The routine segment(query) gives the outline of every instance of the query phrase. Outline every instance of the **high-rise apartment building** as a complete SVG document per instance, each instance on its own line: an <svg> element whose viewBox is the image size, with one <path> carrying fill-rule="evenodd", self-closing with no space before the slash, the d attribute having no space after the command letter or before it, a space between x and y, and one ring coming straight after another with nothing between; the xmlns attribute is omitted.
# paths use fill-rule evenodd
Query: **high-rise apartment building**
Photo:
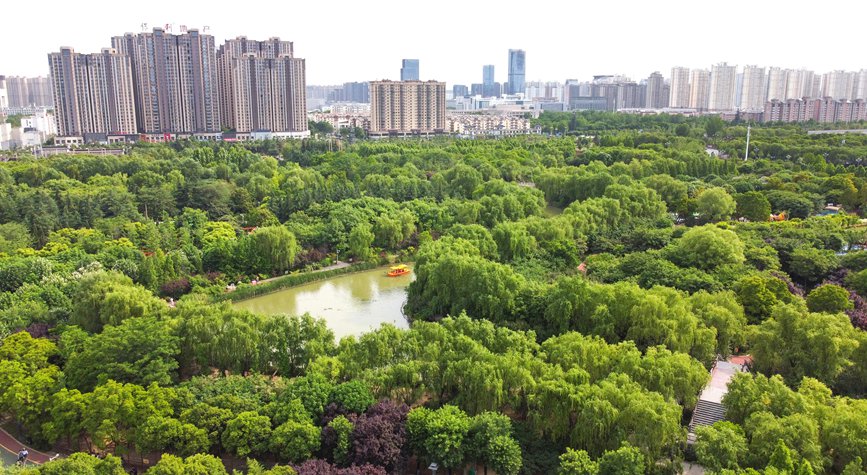
<svg viewBox="0 0 867 475"><path fill-rule="evenodd" d="M784 70L778 67L769 67L767 74L767 81L765 99L766 101L777 100L783 100L787 98L787 80L789 76L789 70Z"/></svg>
<svg viewBox="0 0 867 475"><path fill-rule="evenodd" d="M741 90L739 108L745 111L763 111L766 100L766 81L765 68L751 65L748 65L744 67L741 85Z"/></svg>
<svg viewBox="0 0 867 475"><path fill-rule="evenodd" d="M277 133L307 133L305 63L304 59L294 57L293 44L289 41L282 41L278 38L271 38L266 41L248 40L245 36L225 41L220 47L216 57L220 95L220 114L224 125L239 132L267 131Z"/></svg>
<svg viewBox="0 0 867 475"><path fill-rule="evenodd" d="M121 53L130 56L134 76L137 120L142 133L154 134L220 132L221 126L214 37L193 29L177 35L156 27L151 33L128 34L112 38L112 45Z"/></svg>
<svg viewBox="0 0 867 475"><path fill-rule="evenodd" d="M645 103L645 107L653 109L660 109L668 106L668 96L663 94L665 83L663 76L658 71L651 74L646 81Z"/></svg>
<svg viewBox="0 0 867 475"><path fill-rule="evenodd" d="M702 111L707 110L709 105L710 73L708 70L697 69L691 71L690 80L690 97L689 108L696 109Z"/></svg>
<svg viewBox="0 0 867 475"><path fill-rule="evenodd" d="M400 76L402 81L418 81L420 77L419 74L419 59L403 59L402 62L401 72Z"/></svg>
<svg viewBox="0 0 867 475"><path fill-rule="evenodd" d="M863 69L858 72L857 86L854 99L867 99L867 69Z"/></svg>
<svg viewBox="0 0 867 475"><path fill-rule="evenodd" d="M0 75L0 110L4 109L8 107L8 91L6 85L6 80L5 76Z"/></svg>
<svg viewBox="0 0 867 475"><path fill-rule="evenodd" d="M836 100L853 99L857 73L838 70L827 73L822 76L822 97L830 97Z"/></svg>
<svg viewBox="0 0 867 475"><path fill-rule="evenodd" d="M525 88L525 78L526 72L525 55L525 51L520 49L509 49L508 74L508 78L507 93L514 94L523 93Z"/></svg>
<svg viewBox="0 0 867 475"><path fill-rule="evenodd" d="M720 111L729 111L735 109L736 86L737 77L736 66L724 62L713 66L711 72L708 105L709 110Z"/></svg>
<svg viewBox="0 0 867 475"><path fill-rule="evenodd" d="M801 99L805 97L812 97L814 98L818 96L818 92L814 90L814 80L815 76L813 71L803 70L787 70L786 79L786 88L785 99Z"/></svg>
<svg viewBox="0 0 867 475"><path fill-rule="evenodd" d="M135 134L137 129L135 116L132 73L129 58L112 49L103 49L101 53L91 54L83 54L75 53L72 48L64 47L58 52L48 54L59 136L80 136L86 134Z"/></svg>
<svg viewBox="0 0 867 475"><path fill-rule="evenodd" d="M446 126L445 116L446 112L445 83L434 81L404 81L398 82L385 80L370 82L371 115L369 132L373 136L419 134L424 135L442 133Z"/></svg>
<svg viewBox="0 0 867 475"><path fill-rule="evenodd" d="M7 107L17 108L38 107L49 107L53 106L53 99L52 84L49 77L29 77L7 76L6 81Z"/></svg>
<svg viewBox="0 0 867 475"><path fill-rule="evenodd" d="M672 67L671 73L669 107L676 108L686 108L690 107L690 72L689 68L681 67Z"/></svg>

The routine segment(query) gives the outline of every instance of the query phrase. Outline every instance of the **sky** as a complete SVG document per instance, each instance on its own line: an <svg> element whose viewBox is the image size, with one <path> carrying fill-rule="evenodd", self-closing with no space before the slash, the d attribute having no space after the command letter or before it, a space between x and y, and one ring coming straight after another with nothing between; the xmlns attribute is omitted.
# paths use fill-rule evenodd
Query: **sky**
<svg viewBox="0 0 867 475"><path fill-rule="evenodd" d="M112 36L141 31L143 22L150 28L172 24L175 33L181 26L207 28L217 42L243 35L256 40L275 36L294 42L295 55L306 60L308 85L340 84L344 82L399 78L401 58L420 58L420 79L467 85L482 82L482 65L494 63L498 82L506 82L509 48L526 50L526 80L563 81L567 78L585 80L600 74L623 74L637 81L658 70L667 78L673 66L708 69L716 63L810 69L820 73L838 69L857 70L867 68L863 22L867 7L863 0L824 0L820 2L768 0L683 1L679 0L561 1L386 0L348 1L257 0L245 2L182 0L146 0L142 2L94 0L45 0L34 5L24 1L4 1L0 23L0 75L47 76L47 54L65 45L85 54L109 47Z"/></svg>

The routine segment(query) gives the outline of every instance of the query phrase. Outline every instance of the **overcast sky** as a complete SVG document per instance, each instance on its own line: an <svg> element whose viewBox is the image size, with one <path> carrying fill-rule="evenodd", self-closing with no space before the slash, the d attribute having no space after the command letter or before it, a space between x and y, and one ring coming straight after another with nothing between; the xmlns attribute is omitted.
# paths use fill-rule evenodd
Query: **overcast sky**
<svg viewBox="0 0 867 475"><path fill-rule="evenodd" d="M481 81L483 64L495 64L497 81L506 82L508 48L525 49L528 80L588 79L595 74L623 74L638 80L659 69L668 78L673 65L705 69L718 62L811 69L820 73L835 69L856 70L867 68L864 25L867 2L860 0L824 0L820 2L765 0L684 1L676 0L611 1L599 0L542 1L404 0L295 0L209 1L168 0L122 1L50 0L35 3L19 0L3 2L0 24L0 75L47 75L47 53L69 45L79 52L96 52L110 45L110 36L140 31L142 22L151 27L173 23L175 33L181 25L202 28L207 25L219 44L225 39L243 35L254 40L277 36L294 42L296 56L306 58L308 86L379 79L399 79L401 58L419 58L422 80L435 79L463 85Z"/></svg>

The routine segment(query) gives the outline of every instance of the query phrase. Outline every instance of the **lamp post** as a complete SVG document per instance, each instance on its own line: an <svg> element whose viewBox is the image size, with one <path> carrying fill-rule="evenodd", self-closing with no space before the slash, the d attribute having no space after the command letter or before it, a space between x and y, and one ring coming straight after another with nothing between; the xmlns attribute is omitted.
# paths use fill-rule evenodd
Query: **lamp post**
<svg viewBox="0 0 867 475"><path fill-rule="evenodd" d="M434 462L429 465L428 469L431 470L433 475L436 475L438 468L439 468L437 463Z"/></svg>

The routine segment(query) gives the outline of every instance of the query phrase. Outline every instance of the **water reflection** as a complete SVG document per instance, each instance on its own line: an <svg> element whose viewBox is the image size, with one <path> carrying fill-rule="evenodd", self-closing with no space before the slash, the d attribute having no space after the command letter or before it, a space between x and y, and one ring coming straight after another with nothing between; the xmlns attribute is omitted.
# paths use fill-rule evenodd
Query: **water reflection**
<svg viewBox="0 0 867 475"><path fill-rule="evenodd" d="M246 309L257 313L299 315L307 312L315 317L325 319L334 333L337 340L346 335L356 335L379 327L381 323L390 323L400 328L408 328L408 323L401 310L406 301L406 287L415 278L414 274L392 278L386 276L386 267L372 270L345 275L284 290L236 303L236 307Z"/></svg>

